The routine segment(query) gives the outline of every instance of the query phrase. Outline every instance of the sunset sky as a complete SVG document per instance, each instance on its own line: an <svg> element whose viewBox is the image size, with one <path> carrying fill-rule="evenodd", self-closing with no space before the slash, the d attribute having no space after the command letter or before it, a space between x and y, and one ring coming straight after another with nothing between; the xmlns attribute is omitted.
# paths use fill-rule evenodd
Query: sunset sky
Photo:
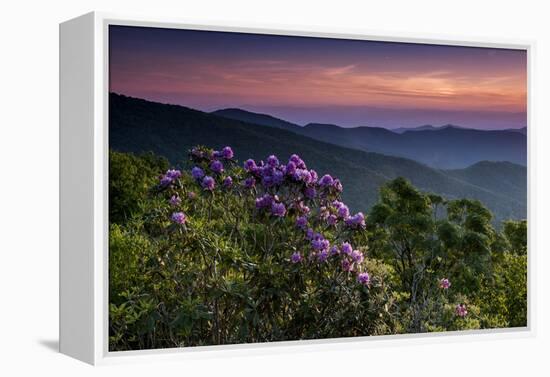
<svg viewBox="0 0 550 377"><path fill-rule="evenodd" d="M427 124L440 125L450 123L466 127L485 129L518 128L526 125L526 75L527 71L526 52L521 50L477 48L316 38L275 36L252 34L196 31L118 26L110 26L110 91L160 102L178 104L205 111L234 107L270 114L302 125L312 122L332 123L344 126L380 126L389 128L417 126Z"/></svg>

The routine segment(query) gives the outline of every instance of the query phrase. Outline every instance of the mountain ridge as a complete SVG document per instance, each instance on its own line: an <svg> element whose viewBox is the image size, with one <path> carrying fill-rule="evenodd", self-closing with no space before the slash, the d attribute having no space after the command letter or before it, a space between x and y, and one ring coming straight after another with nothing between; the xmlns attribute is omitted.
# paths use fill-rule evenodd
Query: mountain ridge
<svg viewBox="0 0 550 377"><path fill-rule="evenodd" d="M343 127L333 124L311 123L301 126L292 123L269 115L256 113L240 109L218 110L214 114L231 119L244 121L260 125L281 128L319 140L350 148L412 159L436 168L447 169L453 169L464 168L480 161L507 161L526 166L527 156L526 128L517 131L505 130L482 130L466 128L454 125L447 125L430 129L424 126L414 131L409 130L401 133L381 127L368 127L364 126L350 127Z"/></svg>

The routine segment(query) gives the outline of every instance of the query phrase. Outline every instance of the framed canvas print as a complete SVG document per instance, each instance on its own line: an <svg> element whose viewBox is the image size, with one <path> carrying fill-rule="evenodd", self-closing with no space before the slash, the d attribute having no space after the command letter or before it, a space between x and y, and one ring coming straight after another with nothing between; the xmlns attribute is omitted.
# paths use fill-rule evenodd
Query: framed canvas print
<svg viewBox="0 0 550 377"><path fill-rule="evenodd" d="M63 23L60 30L61 156L60 351L93 364L131 356L188 355L190 351L249 351L280 345L290 348L305 345L330 347L344 342L382 339L398 342L421 335L494 336L531 333L528 230L528 164L530 44L487 41L458 41L306 30L265 30L232 25L194 25L165 20L144 20L94 13Z"/></svg>

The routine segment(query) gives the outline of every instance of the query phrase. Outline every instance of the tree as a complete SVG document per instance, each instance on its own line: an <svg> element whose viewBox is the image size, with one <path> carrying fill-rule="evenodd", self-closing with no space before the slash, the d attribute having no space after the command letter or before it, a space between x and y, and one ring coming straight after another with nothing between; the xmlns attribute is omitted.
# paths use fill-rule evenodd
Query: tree
<svg viewBox="0 0 550 377"><path fill-rule="evenodd" d="M371 250L385 260L389 260L401 279L399 290L404 292L406 310L403 311L410 332L422 332L442 324L442 309L445 303L475 294L479 291L483 277L491 271L490 248L495 232L491 225L491 214L480 202L466 199L447 201L437 195L421 193L402 177L389 182L381 189L380 202L374 206L369 217L372 244ZM439 295L440 281L443 277L451 279L453 287L445 297Z"/></svg>

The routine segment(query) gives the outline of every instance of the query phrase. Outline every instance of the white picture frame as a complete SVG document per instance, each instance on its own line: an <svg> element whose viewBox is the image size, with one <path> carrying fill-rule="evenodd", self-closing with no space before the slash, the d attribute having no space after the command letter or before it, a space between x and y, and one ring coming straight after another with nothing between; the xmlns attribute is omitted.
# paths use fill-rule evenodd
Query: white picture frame
<svg viewBox="0 0 550 377"><path fill-rule="evenodd" d="M429 342L469 341L481 338L498 339L535 336L534 267L535 251L528 242L528 325L524 328L466 331L447 333L416 334L267 343L135 351L112 352L108 350L108 94L108 25L123 25L284 35L321 37L484 47L523 49L527 51L528 73L528 162L533 154L532 94L534 41L466 39L444 36L390 34L340 29L331 30L308 27L291 27L284 25L272 25L265 29L263 25L222 23L212 24L166 18L150 18L93 12L60 24L60 352L91 364L105 364L150 359L175 359L248 354L281 353L301 351L375 347L406 342L418 344ZM528 219L532 220L532 163L528 163Z"/></svg>

